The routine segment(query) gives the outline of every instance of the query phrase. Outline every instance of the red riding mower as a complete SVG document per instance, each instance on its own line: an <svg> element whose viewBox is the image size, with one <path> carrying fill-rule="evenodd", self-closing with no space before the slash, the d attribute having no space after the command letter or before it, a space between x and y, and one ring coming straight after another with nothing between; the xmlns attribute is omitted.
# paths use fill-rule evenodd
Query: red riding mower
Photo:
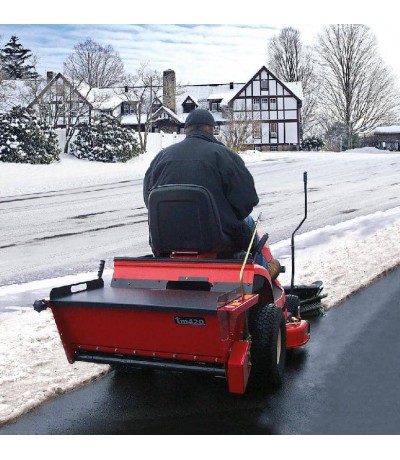
<svg viewBox="0 0 400 460"><path fill-rule="evenodd" d="M294 286L292 269L292 285L284 289L277 279L272 280L268 270L254 262L257 254L250 254L250 250L240 259L217 259L217 250L224 238L219 219L219 214L212 197L205 188L191 185L171 185L154 189L149 196L149 222L151 246L155 255L140 257L115 257L111 286L105 286L102 277L105 261L101 261L97 279L52 289L49 300L36 300L33 306L37 312L51 308L69 362L80 361L108 364L115 368L150 368L168 371L205 373L226 378L230 392L244 394L249 381L259 387L276 387L281 383L285 364L286 350L300 347L308 342L310 335L310 324L300 317L301 306L311 298L311 305L317 305L321 298L322 283L318 282L308 286ZM261 252L268 261L272 258L267 242L268 234L260 239L255 252ZM304 181L306 193L306 172Z"/></svg>

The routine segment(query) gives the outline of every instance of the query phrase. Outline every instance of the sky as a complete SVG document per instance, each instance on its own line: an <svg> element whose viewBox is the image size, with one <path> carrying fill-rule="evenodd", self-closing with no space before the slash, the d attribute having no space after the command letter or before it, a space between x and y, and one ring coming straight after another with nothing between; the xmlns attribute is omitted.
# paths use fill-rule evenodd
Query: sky
<svg viewBox="0 0 400 460"><path fill-rule="evenodd" d="M396 78L400 83L400 61L396 59L398 43L397 24L386 17L379 22L379 11L383 11L386 0L380 3L382 10L368 9L368 0L362 2L362 8L357 10L358 1L349 6L343 0L336 1L333 8L323 12L315 9L311 0L300 2L285 1L285 23L281 22L273 7L264 2L252 1L244 8L232 7L232 3L222 1L216 4L207 0L196 6L181 1L173 2L173 8L166 2L152 2L154 10L135 8L131 5L117 1L112 3L114 7L91 9L89 5L81 5L76 0L68 1L69 8L54 8L54 3L39 1L18 10L2 11L0 19L0 46L4 46L12 35L17 35L21 43L39 57L38 72L43 74L47 71L62 71L64 59L73 52L73 46L89 38L104 45L111 45L120 55L128 72L134 72L141 63L148 63L150 67L162 71L168 69L175 70L178 83L189 84L225 83L232 82L245 83L266 63L268 41L284 27L291 26L300 30L304 43L312 45L318 34L329 22L360 23L368 25L377 37L380 52L387 65L394 71ZM279 20L261 22L270 17ZM123 24L132 20L138 24ZM38 3L44 5L43 9L37 8Z"/></svg>
<svg viewBox="0 0 400 460"><path fill-rule="evenodd" d="M96 273L80 273L59 278L38 280L22 284L0 286L0 303L8 299L8 307L0 311L0 424L14 420L48 400L108 373L108 366L78 362L72 365L67 362L50 309L39 314L32 310L32 300L48 297L50 288L68 284L82 282L96 277ZM324 292L329 293L325 303L328 309L341 303L345 299L400 264L400 207L353 218L335 225L327 225L296 236L296 284L307 283L320 279L324 281ZM121 168L110 168L110 164L83 162L81 168L76 168L77 159L62 154L61 162L54 166L58 171L51 185L63 190L75 187L79 181L86 183L97 180L103 184L116 182L119 176L124 179L127 167L135 172L137 178L142 177L156 151L150 151L140 157L131 160ZM330 159L331 168L342 168L346 154L359 160L358 171L369 170L364 159L372 158L387 165L400 159L400 153L383 153L371 147L359 150L342 153L323 152L269 153L270 157L284 161L297 162L300 168L304 168L304 161L318 161L322 155L324 159ZM49 181L49 165L27 165L4 163L0 169L0 184L7 178L5 191L0 190L0 196L18 195ZM286 267L290 267L290 239L285 239L271 245L272 254ZM248 152L242 156L247 165L265 159L265 154L258 152ZM283 285L290 284L291 269L279 277ZM109 286L112 273L111 268L104 271L105 284ZM379 174L382 188L387 186L385 174ZM34 174L23 174L27 166ZM362 182L354 182L354 188ZM92 177L94 168L97 177ZM345 194L343 200L349 200Z"/></svg>

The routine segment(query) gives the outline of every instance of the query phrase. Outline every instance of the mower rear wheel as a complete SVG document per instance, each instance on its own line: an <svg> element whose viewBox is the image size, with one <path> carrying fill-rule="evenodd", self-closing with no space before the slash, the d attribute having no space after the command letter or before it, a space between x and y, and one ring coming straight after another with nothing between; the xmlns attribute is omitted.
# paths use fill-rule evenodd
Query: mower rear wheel
<svg viewBox="0 0 400 460"><path fill-rule="evenodd" d="M267 305L259 305L251 312L249 324L249 328L251 336L251 345L250 352L252 365L249 382L251 386L259 388L276 388L281 385L284 372L286 353L286 327L284 314L281 308L272 303Z"/></svg>

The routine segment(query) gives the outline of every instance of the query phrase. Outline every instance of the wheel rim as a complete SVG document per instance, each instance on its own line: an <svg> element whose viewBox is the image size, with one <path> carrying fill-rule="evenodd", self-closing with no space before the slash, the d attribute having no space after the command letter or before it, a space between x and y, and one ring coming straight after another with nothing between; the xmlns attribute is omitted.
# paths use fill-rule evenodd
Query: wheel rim
<svg viewBox="0 0 400 460"><path fill-rule="evenodd" d="M276 358L277 360L277 364L279 365L281 353L281 330L279 329L277 340L277 348L276 346L277 354Z"/></svg>

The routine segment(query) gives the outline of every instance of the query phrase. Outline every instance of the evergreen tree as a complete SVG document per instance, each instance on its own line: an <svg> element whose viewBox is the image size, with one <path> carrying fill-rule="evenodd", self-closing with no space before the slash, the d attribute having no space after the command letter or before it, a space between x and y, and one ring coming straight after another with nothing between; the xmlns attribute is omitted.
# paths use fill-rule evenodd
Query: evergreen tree
<svg viewBox="0 0 400 460"><path fill-rule="evenodd" d="M19 42L18 37L12 36L9 42L0 51L0 59L1 69L6 79L14 80L23 79L33 79L39 77L34 66L26 63L32 56L31 50L24 48Z"/></svg>
<svg viewBox="0 0 400 460"><path fill-rule="evenodd" d="M8 113L4 114L0 114L0 162L24 163L37 164L47 164L59 160L60 150L56 133L50 126L36 118L31 110L19 106L14 108Z"/></svg>
<svg viewBox="0 0 400 460"><path fill-rule="evenodd" d="M83 123L79 126L79 130L75 140L71 145L71 153L78 158L95 161L108 162L125 162L139 154L139 149L137 141L132 130L122 127L117 119L109 115L103 115L92 123Z"/></svg>

